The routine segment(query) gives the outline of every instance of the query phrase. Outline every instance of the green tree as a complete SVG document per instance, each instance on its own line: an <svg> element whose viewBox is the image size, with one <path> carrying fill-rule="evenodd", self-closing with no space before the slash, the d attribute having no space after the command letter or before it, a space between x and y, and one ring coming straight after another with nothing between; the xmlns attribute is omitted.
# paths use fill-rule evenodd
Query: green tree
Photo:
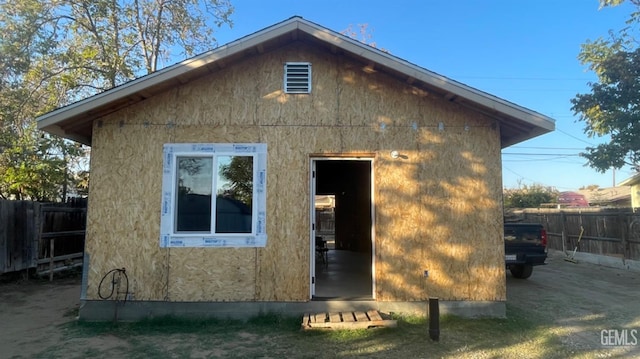
<svg viewBox="0 0 640 359"><path fill-rule="evenodd" d="M37 137L32 135L36 131L34 127L24 136L16 137L14 142L5 150L0 158L5 164L0 166L0 197L4 198L27 199L42 201L64 200L67 195L67 188L75 182L68 164L70 163L69 158L81 155L82 149L80 145L67 142L52 136Z"/></svg>
<svg viewBox="0 0 640 359"><path fill-rule="evenodd" d="M41 3L37 1L30 1L7 8L5 3L0 3L0 29L3 33L0 37L0 198L8 198L42 200L57 200L66 198L66 190L72 182L70 163L83 152L80 146L39 132L33 119L38 112L50 110L63 104L64 95L69 88L60 78L53 77L49 67L52 62L44 57L54 48L55 43L47 33L39 34L33 29L43 16Z"/></svg>
<svg viewBox="0 0 640 359"><path fill-rule="evenodd" d="M240 201L251 207L253 195L253 157L249 156L233 156L229 163L221 165L219 171L221 177L228 181L218 194L226 197L230 197Z"/></svg>
<svg viewBox="0 0 640 359"><path fill-rule="evenodd" d="M14 0L0 3L0 22L3 30L10 30L8 43L17 44L15 51L30 55L37 54L36 62L22 57L22 65L40 65L41 78L58 77L74 91L83 90L81 96L108 89L134 78L154 71L172 56L171 49L182 51L178 56L189 56L199 51L210 49L216 43L211 25L231 24L230 16L234 10L228 0L95 0L91 1L59 0L42 1L36 0Z"/></svg>
<svg viewBox="0 0 640 359"><path fill-rule="evenodd" d="M231 25L230 16L234 10L228 0L101 0L87 1L65 0L0 0L0 112L0 197L12 197L28 199L56 198L51 190L43 190L46 196L27 189L39 187L59 187L58 196L63 196L68 185L83 184L86 191L88 172L74 166L83 151L78 145L38 132L34 120L38 115L121 84L136 77L155 71L171 58L186 57L215 45L213 26ZM27 172L36 170L47 173L39 177Z"/></svg>
<svg viewBox="0 0 640 359"><path fill-rule="evenodd" d="M553 203L557 203L557 200L559 192L554 188L535 184L530 186L523 185L516 189L504 189L503 194L504 208L537 208L544 204Z"/></svg>
<svg viewBox="0 0 640 359"><path fill-rule="evenodd" d="M612 6L616 6L621 4L625 1L623 0L600 0L600 7ZM631 2L636 2L638 1L631 0Z"/></svg>
<svg viewBox="0 0 640 359"><path fill-rule="evenodd" d="M631 14L625 28L616 33L610 31L609 37L583 43L578 59L586 65L598 76L598 81L590 84L590 93L576 95L571 101L573 110L585 124L584 132L590 137L610 136L609 141L594 147L587 147L585 152L581 154L587 159L588 165L601 172L614 168L618 169L626 165L636 166L640 161L640 50L637 37L640 20L640 0L630 0L637 10ZM601 0L601 6L614 6L623 2L619 0Z"/></svg>

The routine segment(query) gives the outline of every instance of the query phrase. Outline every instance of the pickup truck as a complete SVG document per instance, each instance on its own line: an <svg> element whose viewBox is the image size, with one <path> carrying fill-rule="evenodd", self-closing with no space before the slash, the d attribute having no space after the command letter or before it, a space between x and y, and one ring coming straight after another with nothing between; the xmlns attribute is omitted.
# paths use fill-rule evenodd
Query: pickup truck
<svg viewBox="0 0 640 359"><path fill-rule="evenodd" d="M547 234L543 225L536 223L514 223L504 222L504 229L505 257L506 268L509 269L513 277L521 279L526 279L532 275L533 266L544 265L547 257Z"/></svg>

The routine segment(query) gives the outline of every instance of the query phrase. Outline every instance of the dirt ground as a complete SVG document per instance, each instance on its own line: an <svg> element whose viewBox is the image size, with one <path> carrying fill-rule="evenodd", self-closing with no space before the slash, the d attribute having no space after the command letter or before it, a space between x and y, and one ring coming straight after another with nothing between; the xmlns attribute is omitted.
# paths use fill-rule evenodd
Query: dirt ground
<svg viewBox="0 0 640 359"><path fill-rule="evenodd" d="M48 347L55 345L61 336L59 332L61 324L68 322L76 317L80 301L80 275L68 278L56 279L52 283L38 279L27 279L23 277L0 284L0 358L10 358L15 356L28 358Z"/></svg>
<svg viewBox="0 0 640 359"><path fill-rule="evenodd" d="M640 357L640 272L612 268L581 262L575 264L564 260L564 254L559 251L549 253L547 265L535 267L532 276L526 280L516 279L507 274L507 296L509 305L527 311L536 313L548 321L556 323L555 329L565 345L576 350L611 349L604 352L617 357ZM632 330L636 330L637 345L622 347L601 344L615 344L616 329L619 337L623 335L623 329L627 329L628 343L632 343L634 338L630 335Z"/></svg>
<svg viewBox="0 0 640 359"><path fill-rule="evenodd" d="M604 357L640 357L640 272L615 269L584 263L575 264L564 261L559 253L553 253L548 260L548 265L535 268L532 276L526 280L515 279L507 274L508 305L533 314L546 322L554 322L553 330L566 347L579 351L592 350ZM24 357L28 358L41 353L46 348L55 347L62 337L64 328L60 325L75 319L79 305L80 289L80 276L58 278L52 283L45 281L20 279L0 284L0 358ZM624 328L628 331L636 330L637 345L622 347L603 347L602 340L611 342L611 330L617 330L620 334ZM91 345L102 347L127 345L116 338L106 337L91 341ZM75 348L80 353L85 349ZM632 341L633 337L629 336L627 340Z"/></svg>

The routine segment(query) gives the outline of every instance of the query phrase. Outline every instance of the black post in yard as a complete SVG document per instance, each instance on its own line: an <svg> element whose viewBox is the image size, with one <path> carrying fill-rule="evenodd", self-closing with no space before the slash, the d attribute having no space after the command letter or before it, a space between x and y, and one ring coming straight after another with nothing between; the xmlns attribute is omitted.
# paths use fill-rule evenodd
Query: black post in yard
<svg viewBox="0 0 640 359"><path fill-rule="evenodd" d="M439 341L440 334L439 321L439 303L438 298L429 298L428 310L429 322L429 337L434 341Z"/></svg>

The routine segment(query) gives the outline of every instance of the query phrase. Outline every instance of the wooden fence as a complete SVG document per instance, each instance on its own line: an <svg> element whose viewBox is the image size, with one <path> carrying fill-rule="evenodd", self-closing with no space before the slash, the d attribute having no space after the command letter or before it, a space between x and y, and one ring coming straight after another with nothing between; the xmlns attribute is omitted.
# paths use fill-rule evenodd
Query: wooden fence
<svg viewBox="0 0 640 359"><path fill-rule="evenodd" d="M27 201L12 201L0 200L0 274L34 268L39 272L47 271L52 276L54 271L60 268L82 264L86 218L86 201L76 201L72 203L42 203Z"/></svg>
<svg viewBox="0 0 640 359"><path fill-rule="evenodd" d="M595 254L611 256L627 259L640 260L640 213L636 213L630 208L583 208L579 209L527 209L515 212L515 216L523 221L541 223L546 227L548 234L549 248L560 250L573 251L577 246L577 251Z"/></svg>
<svg viewBox="0 0 640 359"><path fill-rule="evenodd" d="M38 203L25 201L0 201L0 273L12 272L34 267L36 264L36 258L38 235L38 227L34 224L40 222L39 218L40 212L38 207Z"/></svg>

